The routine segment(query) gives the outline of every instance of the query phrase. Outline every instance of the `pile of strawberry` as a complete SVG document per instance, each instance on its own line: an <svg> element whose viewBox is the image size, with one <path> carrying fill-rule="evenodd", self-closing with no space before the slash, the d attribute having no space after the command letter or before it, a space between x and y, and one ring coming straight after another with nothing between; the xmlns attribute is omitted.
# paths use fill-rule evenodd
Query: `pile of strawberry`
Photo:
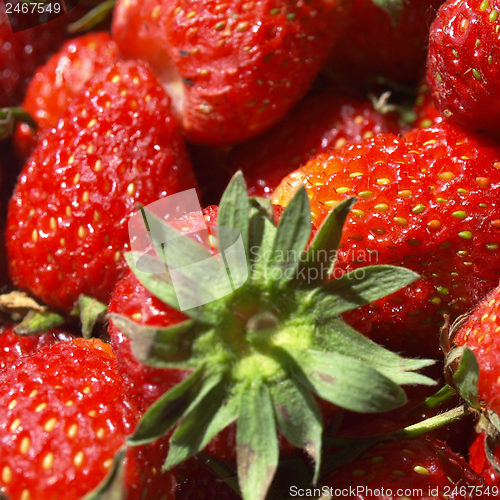
<svg viewBox="0 0 500 500"><path fill-rule="evenodd" d="M500 0L121 0L79 5L47 22L48 2L0 3L0 211L0 499L5 500L264 500L349 498L390 500L500 498L500 103ZM200 199L206 208L180 206L189 196ZM23 5L39 8L23 20Z"/></svg>

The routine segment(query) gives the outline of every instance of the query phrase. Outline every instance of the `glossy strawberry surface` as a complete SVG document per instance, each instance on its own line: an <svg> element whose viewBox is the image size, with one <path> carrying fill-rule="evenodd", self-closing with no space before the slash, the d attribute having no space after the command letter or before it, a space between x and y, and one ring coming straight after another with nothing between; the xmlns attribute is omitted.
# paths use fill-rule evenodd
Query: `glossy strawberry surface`
<svg viewBox="0 0 500 500"><path fill-rule="evenodd" d="M411 131L403 139L386 133L334 153L320 155L282 181L272 198L276 203L287 205L291 195L301 184L309 191L313 218L319 222L324 218L330 207L353 195L358 199L347 221L341 242L337 268L341 272L371 263L389 263L403 265L418 272L422 278L400 292L373 305L348 313L349 321L385 345L437 354L439 342L438 329L445 311L455 317L467 311L497 284L499 276L500 212L498 193L500 186L500 150L497 145L456 128L444 126Z"/></svg>
<svg viewBox="0 0 500 500"><path fill-rule="evenodd" d="M71 101L97 72L118 60L118 49L108 33L103 32L89 34L66 42L60 50L50 58L48 62L37 70L30 82L22 106L37 121L38 129L35 134L25 122L19 125L16 135L16 147L23 157L28 157L35 148L40 134L56 125L59 118L66 110Z"/></svg>
<svg viewBox="0 0 500 500"><path fill-rule="evenodd" d="M432 90L438 109L449 119L475 130L485 131L495 136L499 136L498 117L500 107L497 97L500 86L499 54L498 47L500 41L499 22L500 2L493 0L448 0L441 8L430 33L427 67L427 78Z"/></svg>
<svg viewBox="0 0 500 500"><path fill-rule="evenodd" d="M170 100L146 65L129 62L115 64L94 78L80 96L74 100L56 126L45 135L22 172L9 206L7 233L10 277L17 286L28 290L56 309L70 309L81 292L107 302L115 283L127 272L122 253L128 246L127 220L140 203L146 204L196 185L177 123L170 111Z"/></svg>
<svg viewBox="0 0 500 500"><path fill-rule="evenodd" d="M113 20L113 36L125 56L144 59L149 62L170 93L178 116L188 138L194 142L213 144L229 144L243 140L259 133L276 123L306 91L341 34L349 2L295 0L291 3L280 0L236 1L225 3L210 0L181 2L176 0L118 1Z"/></svg>
<svg viewBox="0 0 500 500"><path fill-rule="evenodd" d="M240 169L244 172L249 188L249 193L253 195L269 197L281 179L319 153L341 148L348 143L356 142L383 132L397 133L399 129L396 116L392 114L385 114L376 110L370 102L339 95L332 90L323 90L308 96L288 115L276 127L254 139L234 148L228 157L229 169L234 172Z"/></svg>

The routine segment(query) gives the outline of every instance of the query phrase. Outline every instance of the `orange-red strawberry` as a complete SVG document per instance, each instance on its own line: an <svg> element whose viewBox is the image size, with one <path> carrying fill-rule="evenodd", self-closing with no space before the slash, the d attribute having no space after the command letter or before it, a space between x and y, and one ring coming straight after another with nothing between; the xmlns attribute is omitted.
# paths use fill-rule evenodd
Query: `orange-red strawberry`
<svg viewBox="0 0 500 500"><path fill-rule="evenodd" d="M327 72L334 78L340 76L357 85L365 85L379 77L405 82L413 82L422 75L424 69L429 28L443 0L404 0L392 3L401 9L397 20L389 12L381 7L381 3L370 0L354 0L353 10L346 32L337 45L327 66Z"/></svg>
<svg viewBox="0 0 500 500"><path fill-rule="evenodd" d="M213 144L229 144L244 140L274 125L304 94L319 71L337 39L341 36L348 2L319 0L287 2L282 0L260 0L253 2L242 0L224 3L212 0L190 0L181 2L177 0L118 1L113 20L113 36L125 56L144 59L149 62L170 93L178 116L188 138L194 142Z"/></svg>
<svg viewBox="0 0 500 500"><path fill-rule="evenodd" d="M147 66L142 63L120 62L97 75L71 104L54 129L46 134L22 172L9 206L7 230L9 270L12 281L19 287L28 290L51 306L60 309L71 309L81 292L107 302L116 282L125 272L126 265L121 254L128 244L127 220L138 203L148 204L160 198L194 186L195 182L178 126L170 110L170 99Z"/></svg>
<svg viewBox="0 0 500 500"><path fill-rule="evenodd" d="M453 452L445 443L428 437L392 442L375 447L353 462L340 468L331 474L324 482L324 488L346 492L338 496L361 500L370 499L383 500L397 498L408 498L424 500L447 498L451 500L480 498L485 490L485 483L467 464L463 457Z"/></svg>
<svg viewBox="0 0 500 500"><path fill-rule="evenodd" d="M452 120L469 128L499 136L498 118L500 107L497 97L500 88L499 51L500 37L499 24L500 2L496 0L448 0L440 9L438 15L431 28L427 66L427 78L435 99L438 110Z"/></svg>
<svg viewBox="0 0 500 500"><path fill-rule="evenodd" d="M377 340L394 349L404 348L420 352L437 353L439 344L438 329L446 312L455 317L467 311L497 284L500 274L500 203L500 150L496 144L445 124L433 128L412 130L403 139L386 133L358 144L349 146L340 151L321 155L284 179L272 199L285 207L300 185L304 185L310 197L313 219L319 222L324 218L329 208L347 197L356 196L358 200L346 223L338 257L337 272L351 270L367 263L390 263L404 265L420 274L422 278L393 296L349 314L349 320Z"/></svg>
<svg viewBox="0 0 500 500"><path fill-rule="evenodd" d="M398 133L399 129L395 114L385 114L376 110L370 102L342 96L330 90L324 90L308 96L283 120L270 131L252 140L234 148L229 155L229 169L233 172L240 170L244 172L249 188L249 194L268 197L284 177L319 153L343 147L347 143L355 142L382 132Z"/></svg>
<svg viewBox="0 0 500 500"><path fill-rule="evenodd" d="M36 134L28 124L23 123L18 126L15 139L17 148L23 157L28 157L35 147L40 134L56 125L59 118L66 110L71 101L97 72L118 60L118 48L108 33L102 32L88 34L66 42L60 50L44 65L39 68L31 80L22 106L36 120L38 127Z"/></svg>
<svg viewBox="0 0 500 500"><path fill-rule="evenodd" d="M1 490L12 500L20 500L24 498L77 500L94 488L107 473L115 453L124 443L126 436L132 432L137 422L137 411L124 394L123 383L117 369L115 359L109 346L97 340L90 341L79 339L43 348L31 355L19 359L0 373L0 400L4 410L0 416L0 450Z"/></svg>

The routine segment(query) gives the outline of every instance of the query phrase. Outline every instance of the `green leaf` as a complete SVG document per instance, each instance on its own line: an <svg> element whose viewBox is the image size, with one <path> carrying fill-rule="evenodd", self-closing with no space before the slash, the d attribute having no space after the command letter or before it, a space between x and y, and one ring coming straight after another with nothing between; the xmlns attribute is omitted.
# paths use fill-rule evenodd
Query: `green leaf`
<svg viewBox="0 0 500 500"><path fill-rule="evenodd" d="M311 394L290 380L271 386L270 390L276 418L279 430L288 441L295 446L302 449L308 453L315 463L315 469L313 483L316 483L320 469L321 459L322 437L322 419L316 403Z"/></svg>
<svg viewBox="0 0 500 500"><path fill-rule="evenodd" d="M223 194L220 203L217 218L217 225L220 227L229 227L237 229L241 235L245 249L248 250L249 218L250 205L247 193L247 187L242 172L238 171L232 178L229 184ZM223 231L218 233L221 250L226 248L232 243L225 240Z"/></svg>
<svg viewBox="0 0 500 500"><path fill-rule="evenodd" d="M277 230L274 222L270 219L262 208L256 208L252 207L250 213L250 230L249 253L250 268L252 272L251 279L259 283L269 281L267 273L267 266L269 257L272 253Z"/></svg>
<svg viewBox="0 0 500 500"><path fill-rule="evenodd" d="M268 264L268 268L272 275L278 274L278 281L284 283L294 278L294 272L298 265L310 236L311 230L311 220L309 200L305 188L301 187L292 199L284 211L279 221L271 255Z"/></svg>
<svg viewBox="0 0 500 500"><path fill-rule="evenodd" d="M125 468L124 464L126 449L122 448L116 453L111 467L107 475L93 491L84 496L82 500L122 500L126 498L126 494L123 487L124 486Z"/></svg>
<svg viewBox="0 0 500 500"><path fill-rule="evenodd" d="M177 465L205 448L214 437L237 418L238 410L238 402L234 397L225 402L227 395L226 388L223 382L213 388L185 417L176 429L170 441L168 456L164 467L169 469Z"/></svg>
<svg viewBox="0 0 500 500"><path fill-rule="evenodd" d="M379 299L392 294L416 280L419 276L411 270L401 267L386 265L375 265L361 268L350 272L337 279L331 281L314 290L309 297L308 304L316 319L320 321L332 318L345 312L373 302Z"/></svg>
<svg viewBox="0 0 500 500"><path fill-rule="evenodd" d="M390 16L394 25L398 25L399 24L403 7L403 0L372 0L375 4L387 12Z"/></svg>
<svg viewBox="0 0 500 500"><path fill-rule="evenodd" d="M278 461L278 443L275 423L271 399L267 386L261 383L254 382L242 391L237 425L237 461L239 485L244 500L264 500L276 472Z"/></svg>
<svg viewBox="0 0 500 500"><path fill-rule="evenodd" d="M67 31L72 34L76 34L91 30L106 20L111 14L117 0L105 0L92 9L79 19L67 26Z"/></svg>
<svg viewBox="0 0 500 500"><path fill-rule="evenodd" d="M197 398L202 385L205 369L204 365L200 365L191 375L168 391L152 404L143 416L136 429L133 435L129 438L128 443L132 446L136 446L148 443L153 441L160 437L177 424L180 419L190 406Z"/></svg>
<svg viewBox="0 0 500 500"><path fill-rule="evenodd" d="M176 293L168 275L164 274L163 275L155 273L145 272L137 268L136 264L143 256L142 254L135 252L125 252L125 258L130 268L141 284L160 300L166 304L178 310L179 306Z"/></svg>
<svg viewBox="0 0 500 500"><path fill-rule="evenodd" d="M32 335L36 333L41 333L57 327L64 324L64 318L60 315L51 311L30 311L18 325L14 329L14 331L17 335L24 336Z"/></svg>
<svg viewBox="0 0 500 500"><path fill-rule="evenodd" d="M424 402L425 407L432 409L438 407L444 402L448 400L448 399L456 394L456 391L449 385L447 384L442 387L434 394L426 398Z"/></svg>
<svg viewBox="0 0 500 500"><path fill-rule="evenodd" d="M357 198L350 198L341 202L333 209L329 213L316 233L304 257L301 267L314 268L318 271L316 280L311 278L311 273L308 274L308 284L324 281L330 277L336 260L337 251L342 235L342 228L348 215Z"/></svg>
<svg viewBox="0 0 500 500"><path fill-rule="evenodd" d="M466 347L467 348L456 348L461 350L460 351L456 350L455 353L451 352L452 358L454 354L461 353L461 360L458 368L453 375L454 382L462 398L473 408L480 409L479 400L478 382L479 378L479 366L475 355L472 350Z"/></svg>
<svg viewBox="0 0 500 500"><path fill-rule="evenodd" d="M387 377L364 362L335 352L325 352L310 350L294 358L304 373L296 372L297 380L307 389L312 389L320 397L336 405L349 410L363 413L384 412L402 406L407 400L404 391L395 383Z"/></svg>
<svg viewBox="0 0 500 500"><path fill-rule="evenodd" d="M107 311L107 306L96 299L81 294L78 300L78 307L82 328L82 334L84 338L91 338L95 325L104 318Z"/></svg>
<svg viewBox="0 0 500 500"><path fill-rule="evenodd" d="M434 385L436 383L431 379L414 371L433 365L436 361L428 359L416 359L404 358L386 349L367 338L339 319L333 319L322 324L318 324L315 333L315 344L320 350L333 351L343 355L353 357L361 361L366 365L375 369L399 385L408 384Z"/></svg>
<svg viewBox="0 0 500 500"><path fill-rule="evenodd" d="M113 322L131 341L131 350L137 360L144 364L161 368L189 368L193 363L190 359L194 339L199 331L199 327L194 320L187 320L165 328L148 326L139 324L124 316L116 314L110 314L110 318Z"/></svg>

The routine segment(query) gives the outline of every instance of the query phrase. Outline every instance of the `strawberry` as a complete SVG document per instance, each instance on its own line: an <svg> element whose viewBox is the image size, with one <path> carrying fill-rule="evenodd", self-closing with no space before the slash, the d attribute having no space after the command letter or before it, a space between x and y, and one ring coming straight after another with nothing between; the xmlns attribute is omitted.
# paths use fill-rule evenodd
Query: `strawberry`
<svg viewBox="0 0 500 500"><path fill-rule="evenodd" d="M14 333L13 329L13 325L9 325L2 328L0 335L0 370L10 365L19 358L33 353L44 347L52 345L60 341L71 339L72 336L63 331L57 330L50 331L42 334L26 336L21 336Z"/></svg>
<svg viewBox="0 0 500 500"><path fill-rule="evenodd" d="M22 102L26 88L37 67L45 62L52 53L56 51L67 36L66 25L84 12L85 8L77 8L56 18L46 22L46 15L14 13L9 18L6 13L5 6L6 2L0 2L0 107L17 105ZM19 23L31 22L32 28L21 30ZM16 4L23 4L18 0L14 0L12 9L14 11Z"/></svg>
<svg viewBox="0 0 500 500"><path fill-rule="evenodd" d="M384 114L376 110L370 102L342 96L330 90L324 90L308 96L283 120L270 131L248 142L236 147L231 151L228 161L230 170L234 172L240 169L244 172L249 186L249 194L268 197L284 177L319 153L343 147L347 143L358 141L382 132L398 133L399 129L395 114Z"/></svg>
<svg viewBox="0 0 500 500"><path fill-rule="evenodd" d="M143 59L150 63L172 97L175 110L189 141L211 144L231 144L254 136L278 122L291 107L302 97L321 68L335 42L341 35L346 13L346 3L336 0L326 2L319 0L288 2L281 0L235 1L223 4L212 0L182 2L175 0L122 0L117 3L113 21L113 36L124 56Z"/></svg>
<svg viewBox="0 0 500 500"><path fill-rule="evenodd" d="M329 270L352 199L336 207L312 236L307 191L300 189L285 210L274 210L268 200L247 197L246 186L241 173L236 173L223 195L216 214L213 208L206 214L209 226L194 212L172 221L159 212L158 206L141 208L134 222L143 222L144 236L149 235L151 244L146 253L134 251L125 256L136 278L129 276L118 284L110 304L110 335L129 386L143 407L155 397L129 441L133 446L148 443L173 430L165 466L169 470L203 449L230 457L236 453L239 484L244 500L264 500L276 470L280 450L287 452L291 446L304 449L315 461L315 478L319 471L322 427L340 407L358 412L379 412L402 406L406 399L399 384L433 384L430 378L415 372L433 361L405 359L378 346L342 322L339 313L392 293L416 278L414 272L390 266L365 267L365 274L329 281Z"/></svg>
<svg viewBox="0 0 500 500"><path fill-rule="evenodd" d="M372 499L407 498L429 500L441 498L458 499L475 499L481 496L485 488L484 482L467 464L463 457L455 453L443 442L428 437L409 440L392 442L375 447L353 462L338 469L325 480L323 490L342 491L349 492L341 495L361 500Z"/></svg>
<svg viewBox="0 0 500 500"><path fill-rule="evenodd" d="M7 229L7 244L11 279L18 287L28 290L54 308L69 310L82 292L106 303L117 280L124 275L126 266L121 254L128 245L127 223L138 202L149 203L159 198L193 186L195 182L177 124L170 111L169 98L147 66L141 63L119 62L97 75L71 104L54 129L46 133L21 174L9 206Z"/></svg>
<svg viewBox="0 0 500 500"><path fill-rule="evenodd" d="M497 118L500 111L497 96L500 85L500 72L498 65L500 37L498 27L500 22L498 18L500 3L496 0L449 0L443 4L433 25L430 34L427 67L427 79L432 90L438 110L447 118L475 130L484 131L499 136Z"/></svg>
<svg viewBox="0 0 500 500"><path fill-rule="evenodd" d="M38 129L36 134L28 124L23 123L19 125L16 135L16 145L22 157L28 157L34 149L40 134L56 125L59 118L66 110L71 101L97 72L118 60L118 49L110 35L104 32L89 34L66 42L60 50L44 65L39 68L31 80L22 106L37 121Z"/></svg>
<svg viewBox="0 0 500 500"><path fill-rule="evenodd" d="M443 118L437 109L429 87L424 81L419 87L414 110L416 117L413 127L418 128L426 128L442 122Z"/></svg>
<svg viewBox="0 0 500 500"><path fill-rule="evenodd" d="M122 381L117 370L115 359L109 346L97 340L90 341L81 339L45 347L31 355L20 358L0 373L0 400L4 410L0 417L0 488L12 500L35 498L39 500L57 499L76 500L95 487L106 474L115 452L124 444L125 438L135 427L137 419L136 410L124 395Z"/></svg>
<svg viewBox="0 0 500 500"><path fill-rule="evenodd" d="M286 206L294 192L303 184L310 196L313 219L320 224L330 207L351 196L357 196L358 201L347 220L340 248L335 276L352 270L367 262L388 263L403 265L417 272L421 278L397 294L362 309L349 313L348 320L376 340L393 349L403 349L411 352L437 354L439 346L439 332L444 312L455 317L467 311L499 282L500 207L498 201L500 186L500 150L496 144L451 126L443 124L432 128L412 130L403 139L390 134L381 134L360 144L349 146L337 152L320 155L282 181L273 196L273 202Z"/></svg>
<svg viewBox="0 0 500 500"><path fill-rule="evenodd" d="M427 41L430 26L443 0L402 0L391 4L398 11L394 13L381 7L391 2L375 2L371 0L354 0L352 14L344 36L340 39L327 65L327 73L336 79L343 78L354 84L366 84L380 76L394 81L411 83L421 76L424 71Z"/></svg>
<svg viewBox="0 0 500 500"><path fill-rule="evenodd" d="M495 469L487 457L485 450L486 433L479 433L469 448L469 462L472 469L478 474L483 477L489 486L492 487L491 492L497 496L500 492L500 475ZM500 448L497 448L495 452L496 461L500 459ZM497 486L496 490L492 489Z"/></svg>

